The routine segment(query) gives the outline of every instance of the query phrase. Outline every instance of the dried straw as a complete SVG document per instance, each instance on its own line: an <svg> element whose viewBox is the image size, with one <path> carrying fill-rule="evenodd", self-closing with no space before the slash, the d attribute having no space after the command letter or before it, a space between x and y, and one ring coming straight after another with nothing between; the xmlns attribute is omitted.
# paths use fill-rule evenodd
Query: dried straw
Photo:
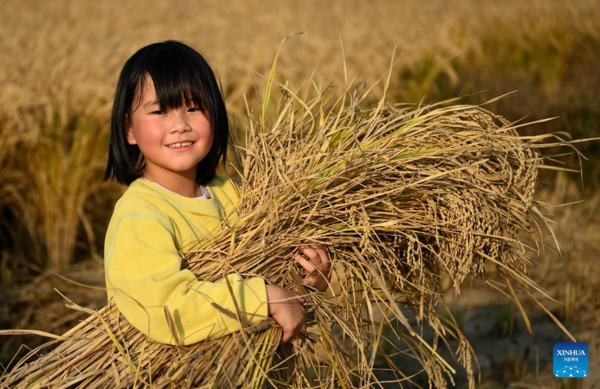
<svg viewBox="0 0 600 389"><path fill-rule="evenodd" d="M302 100L298 92L281 85L281 97L270 119L267 115L274 65L262 109L251 113L245 148L235 139L234 166L240 176L239 220L218 230L213 239L200 242L183 254L186 266L202 280L215 281L234 270L245 277L260 275L271 283L293 289L307 298L307 332L290 344L280 345L281 330L271 320L219 339L178 347L153 343L130 325L112 303L96 312L66 301L69 307L89 312L89 318L50 344L61 343L49 353L27 364L44 346L32 351L0 378L2 386L65 388L75 384L86 388L157 387L365 387L379 386L374 366L377 357L386 362L398 382L411 380L378 345L386 338L395 345L395 352L413 355L427 373L431 385L442 388L451 380L455 369L438 354L447 337L458 339L457 360L467 372L471 388L475 386L473 350L454 321L443 318L435 309L443 297L441 278L447 274L456 293L467 276L485 277L486 264L492 264L507 278L507 288L490 284L511 296L516 296L510 280L529 293L543 292L528 276L529 259L520 235L523 231L539 242L537 217L546 222L533 198L538 169L550 167L538 148L571 145L556 134L526 137L517 134L519 124L511 123L479 106L451 105L455 100L425 107L386 104L384 97L375 108L361 109L360 88L348 89L334 104L327 105L326 93L315 86L316 98ZM334 264L333 283L325 294L299 284L300 267L291 260L294 247L304 238L327 245ZM435 330L435 340L429 344L419 335L426 324ZM402 312L413 311L418 323L411 325Z"/></svg>

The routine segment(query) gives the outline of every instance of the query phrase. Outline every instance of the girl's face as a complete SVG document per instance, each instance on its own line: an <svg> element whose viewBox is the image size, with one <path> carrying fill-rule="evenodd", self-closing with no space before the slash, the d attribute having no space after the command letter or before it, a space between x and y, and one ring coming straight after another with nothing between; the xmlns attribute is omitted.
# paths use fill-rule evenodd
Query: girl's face
<svg viewBox="0 0 600 389"><path fill-rule="evenodd" d="M208 153L212 144L212 132L210 122L197 107L184 105L178 109L165 112L160 110L152 79L147 75L144 80L144 92L138 107L130 114L130 123L126 123L127 139L129 144L137 144L146 161L144 176L155 181L168 181L176 175L183 176L189 179L195 179L197 165ZM178 148L168 147L175 143L192 142L191 146L183 146ZM136 106L139 98L137 95L134 99L134 106Z"/></svg>

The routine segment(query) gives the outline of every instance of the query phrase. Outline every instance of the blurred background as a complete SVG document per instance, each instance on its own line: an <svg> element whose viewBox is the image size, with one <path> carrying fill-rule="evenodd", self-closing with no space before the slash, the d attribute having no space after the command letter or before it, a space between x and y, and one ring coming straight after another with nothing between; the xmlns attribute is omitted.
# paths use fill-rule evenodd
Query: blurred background
<svg viewBox="0 0 600 389"><path fill-rule="evenodd" d="M247 125L245 99L250 107L260 102L267 75L281 40L291 32L303 32L285 42L279 58L276 81L305 88L312 74L315 84L332 85L333 94L344 88L344 57L349 79L369 88L389 69L395 44L396 55L386 99L391 102L426 104L464 95L462 102L475 104L517 90L516 94L486 107L512 121L556 118L551 121L521 128L523 135L562 131L577 139L600 137L600 1L580 0L571 2L548 0L485 2L471 0L441 1L276 0L151 2L138 0L123 1L4 0L0 18L0 329L27 328L62 334L86 315L66 308L55 288L77 303L97 310L106 303L102 258L105 232L115 202L126 188L102 182L107 157L110 111L118 74L125 61L142 45L173 38L193 45L203 53L219 76L229 112L240 135ZM577 144L587 160L575 154L561 158L567 168L582 169L583 173L545 172L539 179L537 198L549 204L579 203L545 209L562 247L558 250L549 243L543 254L532 256L532 276L559 302L543 301L547 308L579 339L590 346L590 367L599 366L600 302L600 225L598 184L600 176L600 141ZM568 338L538 305L524 299L535 333L530 336L514 304L476 280L465 285L463 296L447 298L480 360L481 388L594 387L594 374L585 379L559 380L552 376L552 345ZM0 337L0 363L5 367L22 346L32 348L47 340L31 336ZM366 105L381 98L381 86L364 101ZM460 371L457 375L458 387L464 382Z"/></svg>

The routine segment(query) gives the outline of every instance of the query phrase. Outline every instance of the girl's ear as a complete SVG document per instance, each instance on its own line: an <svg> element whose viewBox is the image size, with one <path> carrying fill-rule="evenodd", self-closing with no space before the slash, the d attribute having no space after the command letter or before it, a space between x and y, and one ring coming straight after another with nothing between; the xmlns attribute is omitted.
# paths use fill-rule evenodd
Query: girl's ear
<svg viewBox="0 0 600 389"><path fill-rule="evenodd" d="M131 145L137 144L134 133L132 129L131 123L128 116L126 116L125 119L125 127L127 142Z"/></svg>

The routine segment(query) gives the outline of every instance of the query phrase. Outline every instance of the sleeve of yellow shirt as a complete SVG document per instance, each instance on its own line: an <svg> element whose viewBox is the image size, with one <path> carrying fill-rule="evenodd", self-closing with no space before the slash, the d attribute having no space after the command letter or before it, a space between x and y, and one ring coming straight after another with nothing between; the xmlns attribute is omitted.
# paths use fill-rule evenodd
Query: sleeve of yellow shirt
<svg viewBox="0 0 600 389"><path fill-rule="evenodd" d="M233 290L233 296L224 280L215 283L199 281L190 270L181 270L182 260L177 251L172 227L158 215L126 214L119 221L113 234L112 244L108 249L105 269L108 281L113 289L115 302L119 310L133 326L157 342L175 345L177 342L170 329L165 313L164 308L168 308L181 345L188 345L207 339L217 338L241 329L234 304L235 299L244 319L251 323L257 323L267 318L268 311L265 281L259 277L244 279L234 273L227 275Z"/></svg>

